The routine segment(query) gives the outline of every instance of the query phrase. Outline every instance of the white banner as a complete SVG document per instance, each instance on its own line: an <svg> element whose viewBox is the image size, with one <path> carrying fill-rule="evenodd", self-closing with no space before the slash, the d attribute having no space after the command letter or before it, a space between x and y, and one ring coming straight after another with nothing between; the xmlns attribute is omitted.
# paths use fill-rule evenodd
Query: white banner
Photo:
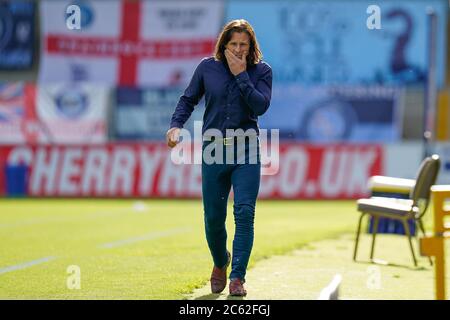
<svg viewBox="0 0 450 320"><path fill-rule="evenodd" d="M37 88L37 112L38 118L46 130L47 136L47 142L56 143L64 143L68 144L73 143L104 143L107 139L107 108L109 104L109 92L108 88L100 86L89 86L85 84L83 85L53 85L41 86Z"/></svg>
<svg viewBox="0 0 450 320"><path fill-rule="evenodd" d="M223 23L223 1L214 1L194 0L190 1L143 1L142 6L144 18L142 22L142 38L146 41L161 44L160 54L152 59L143 59L140 65L139 76L139 83L146 85L170 85L187 84L195 68L202 58L213 54L215 43Z"/></svg>
<svg viewBox="0 0 450 320"><path fill-rule="evenodd" d="M203 57L212 55L216 39L222 25L223 2L218 0L170 1L85 1L78 3L80 10L80 29L71 30L66 24L66 18L75 18L66 12L67 7L72 4L71 1L55 1L47 0L41 2L41 31L43 40L39 78L40 82L67 82L86 81L112 85L137 86L153 85L160 86L186 84L196 66Z"/></svg>

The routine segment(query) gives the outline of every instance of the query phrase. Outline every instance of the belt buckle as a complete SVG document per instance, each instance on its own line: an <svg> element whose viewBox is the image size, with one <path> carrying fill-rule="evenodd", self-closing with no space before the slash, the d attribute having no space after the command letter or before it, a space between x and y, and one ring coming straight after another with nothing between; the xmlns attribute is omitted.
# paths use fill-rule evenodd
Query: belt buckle
<svg viewBox="0 0 450 320"><path fill-rule="evenodd" d="M227 146L228 145L232 145L233 139L232 141L233 137L227 137L229 138L224 138L223 140L223 144ZM227 142L228 141L230 142Z"/></svg>

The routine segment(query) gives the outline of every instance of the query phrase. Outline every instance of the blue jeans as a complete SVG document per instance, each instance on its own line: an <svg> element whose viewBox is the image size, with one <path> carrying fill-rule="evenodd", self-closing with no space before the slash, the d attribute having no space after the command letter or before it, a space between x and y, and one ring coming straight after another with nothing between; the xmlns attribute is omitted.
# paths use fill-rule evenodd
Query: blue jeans
<svg viewBox="0 0 450 320"><path fill-rule="evenodd" d="M260 174L261 168L260 157L259 140L257 140L257 150L256 159L253 151L253 165L249 160L249 141L245 142L245 155L241 154L234 159L241 157L241 162L245 156L245 163L224 163L233 148L235 155L239 153L236 146L225 146L221 143L217 142L217 147L223 149L223 164L216 163L210 164L205 163L204 156L202 156L202 187L206 238L215 266L222 268L227 262L227 255L226 251L227 233L225 224L228 198L232 185L234 193L234 209L235 233L233 243L230 279L238 278L245 282L246 270L253 245L255 208L260 182ZM212 142L204 142L202 150Z"/></svg>

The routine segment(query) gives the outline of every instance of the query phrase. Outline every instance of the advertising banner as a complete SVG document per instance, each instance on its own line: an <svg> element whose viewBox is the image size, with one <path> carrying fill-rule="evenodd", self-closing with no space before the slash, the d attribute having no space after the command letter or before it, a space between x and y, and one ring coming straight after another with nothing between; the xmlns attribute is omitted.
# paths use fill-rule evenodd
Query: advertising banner
<svg viewBox="0 0 450 320"><path fill-rule="evenodd" d="M280 138L320 143L351 142L365 143L376 142L394 142L402 139L402 119L405 90L390 87L372 86L319 86L309 87L297 85L286 85L273 88L271 106L260 120L260 127L268 129L280 129Z"/></svg>
<svg viewBox="0 0 450 320"><path fill-rule="evenodd" d="M30 69L33 63L34 49L34 39L35 7L35 3L27 1L2 1L0 4L0 70L17 70Z"/></svg>
<svg viewBox="0 0 450 320"><path fill-rule="evenodd" d="M0 83L0 144L19 144L36 142L39 134L35 113L35 86L31 84L20 82L14 83Z"/></svg>
<svg viewBox="0 0 450 320"><path fill-rule="evenodd" d="M107 0L85 1L75 3L80 10L71 14L66 13L68 6L74 1L58 1L46 0L41 2L41 31L43 40L39 78L41 82L59 82L86 81L112 85L131 86L168 86L187 83L195 68L202 58L213 53L216 38L223 21L223 2L218 0L170 1L157 0L151 1L125 1ZM66 22L74 22L78 17L80 21L80 29L69 28Z"/></svg>
<svg viewBox="0 0 450 320"><path fill-rule="evenodd" d="M155 89L147 89L118 87L115 94L116 100L115 108L113 114L113 138L116 140L165 140L165 135L169 127L171 118L180 97L183 91L177 88ZM202 101L195 108L184 128L193 133L194 127L194 121L202 121L204 106Z"/></svg>
<svg viewBox="0 0 450 320"><path fill-rule="evenodd" d="M123 143L94 146L90 145L58 146L0 146L0 162L5 166L26 165L29 169L29 175L25 182L28 196L39 197L134 197L201 198L201 164L176 164L172 161L168 147L163 143L129 144ZM274 175L262 175L259 198L292 199L349 199L368 196L367 183L369 176L383 174L383 148L378 145L328 145L316 146L291 143L281 145L279 151L279 170ZM0 189L6 190L4 180Z"/></svg>
<svg viewBox="0 0 450 320"><path fill-rule="evenodd" d="M107 139L108 131L107 121L108 109L110 98L110 92L109 88L103 86L82 84L76 85L59 85L42 85L37 88L36 101L36 113L41 125L45 132L45 140L40 142L53 143L83 143L87 144L92 143L105 143Z"/></svg>
<svg viewBox="0 0 450 320"><path fill-rule="evenodd" d="M261 1L256 8L253 0L230 0L227 9L227 20L245 18L254 26L265 59L274 69L274 80L278 83L298 83L310 85L332 85L352 84L365 85L370 84L385 85L414 84L423 83L426 75L428 38L427 11L432 8L438 16L437 41L437 68L436 81L439 86L444 86L446 54L446 36L448 8L448 0L408 0L396 1L382 0L374 2L366 0L356 1L349 0L343 1L320 0L316 1ZM378 19L378 26L373 19Z"/></svg>

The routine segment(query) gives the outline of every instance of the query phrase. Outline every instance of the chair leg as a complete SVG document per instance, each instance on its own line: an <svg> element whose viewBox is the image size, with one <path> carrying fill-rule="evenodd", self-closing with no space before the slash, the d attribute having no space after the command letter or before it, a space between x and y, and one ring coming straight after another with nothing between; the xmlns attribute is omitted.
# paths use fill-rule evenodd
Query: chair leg
<svg viewBox="0 0 450 320"><path fill-rule="evenodd" d="M378 216L373 216L374 221L373 222L372 239L371 251L370 256L370 260L373 261L374 251L376 236L378 230L378 226L379 218Z"/></svg>
<svg viewBox="0 0 450 320"><path fill-rule="evenodd" d="M366 213L362 212L360 217L359 220L356 235L355 245L354 249L353 260L356 261L357 252L359 241L360 233L362 222L362 220Z"/></svg>
<svg viewBox="0 0 450 320"><path fill-rule="evenodd" d="M418 219L417 222L421 231L422 232L425 237L426 235L425 230L422 222L421 219ZM427 256L431 267L432 265L433 267L433 262L430 256Z"/></svg>
<svg viewBox="0 0 450 320"><path fill-rule="evenodd" d="M412 255L414 263L414 266L418 267L417 266L417 261L414 253L414 249L412 243L411 234L407 220L402 220L403 225L405 230L405 232L408 237L408 239Z"/></svg>

